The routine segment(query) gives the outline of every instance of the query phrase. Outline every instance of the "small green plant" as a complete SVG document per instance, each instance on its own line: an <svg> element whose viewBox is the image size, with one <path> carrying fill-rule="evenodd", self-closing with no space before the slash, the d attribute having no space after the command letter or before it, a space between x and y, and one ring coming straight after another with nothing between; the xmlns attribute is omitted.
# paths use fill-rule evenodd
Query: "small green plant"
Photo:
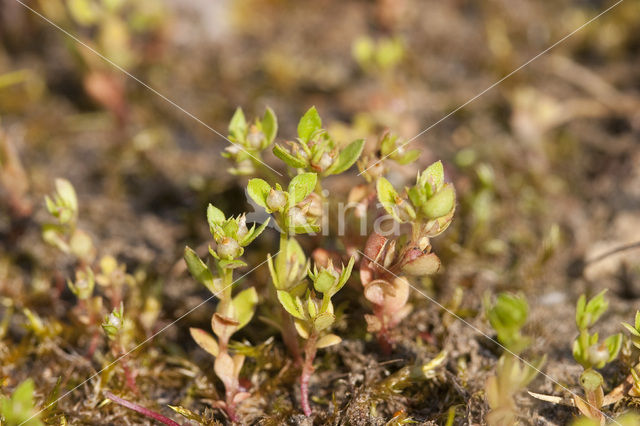
<svg viewBox="0 0 640 426"><path fill-rule="evenodd" d="M106 315L101 325L104 333L108 339L113 358L117 359L123 370L125 383L128 388L136 394L140 393L136 383L136 378L137 374L135 370L131 368L126 357L126 349L129 345L131 333L131 324L126 321L124 314L124 307L122 302L118 308L114 308L112 312Z"/></svg>
<svg viewBox="0 0 640 426"><path fill-rule="evenodd" d="M608 309L608 303L605 298L606 289L587 302L585 294L581 295L577 303L576 312L576 322L579 334L573 344L573 355L575 359L584 369L580 377L580 383L585 393L585 400L575 397L574 401L576 406L584 416L599 422L604 422L604 416L601 410L603 403L604 395L603 388L604 380L602 376L596 369L600 369L617 358L622 344L622 334L619 333L608 337L600 343L598 333L590 334L590 329Z"/></svg>
<svg viewBox="0 0 640 426"><path fill-rule="evenodd" d="M512 397L518 392L525 388L536 376L546 361L545 357L530 365L524 364L518 356L530 345L530 339L522 334L522 329L526 323L528 315L528 305L525 296L500 293L492 304L488 297L485 302L486 316L497 334L497 340L506 349L499 359L495 375L490 377L486 382L485 389L489 406L491 410L487 415L486 420L490 426L504 426L518 424L518 410Z"/></svg>
<svg viewBox="0 0 640 426"><path fill-rule="evenodd" d="M87 232L78 228L77 224L78 218L78 199L73 185L67 179L55 179L55 185L56 191L51 197L46 195L45 200L46 207L51 216L56 219L56 223L49 223L42 226L42 236L45 242L57 248L64 253L73 255L77 260L81 267L88 265L95 259L96 251L91 238Z"/></svg>
<svg viewBox="0 0 640 426"><path fill-rule="evenodd" d="M640 311L637 311L635 317L634 325L629 324L623 322L622 324L625 329L629 331L630 335L630 342L635 348L640 349ZM629 395L636 397L640 397L640 377L637 370L639 365L635 365L630 367L630 373L633 383L632 387L629 391Z"/></svg>
<svg viewBox="0 0 640 426"><path fill-rule="evenodd" d="M347 170L357 161L361 154L364 146L364 139L357 139L341 149L336 142L322 126L322 121L315 107L311 107L300 120L297 128L298 138L294 141L287 141L288 149L278 144L274 145L273 153L290 167L316 173L321 177L338 174Z"/></svg>
<svg viewBox="0 0 640 426"><path fill-rule="evenodd" d="M211 232L216 243L215 249L209 248L215 267L215 274L199 257L192 248L186 247L184 257L190 272L194 278L204 285L218 298L219 302L211 320L211 327L218 340L203 329L191 328L191 335L199 346L215 357L214 371L225 387L225 401L218 401L218 406L224 409L231 420L237 422L236 405L251 395L241 389L239 381L240 373L245 359L244 355L230 352L229 344L231 336L248 324L254 314L258 298L255 288L248 288L233 296L234 270L247 264L239 258L244 254L244 248L260 235L268 224L268 220L259 227L247 227L245 215L226 218L223 212L210 204L207 210L207 218Z"/></svg>
<svg viewBox="0 0 640 426"><path fill-rule="evenodd" d="M364 288L364 295L374 306L374 315L366 315L369 331L377 333L379 342L388 354L394 341L390 332L411 310L408 300L410 287L406 275L418 277L433 274L439 270L441 262L437 255L431 251L430 239L444 232L451 223L455 209L455 191L452 185L444 182L444 170L441 162L436 162L419 174L415 185L405 189L401 196L385 177L378 177L376 185L378 199L385 210L397 224L411 223L411 234L394 240L389 239L374 231L367 240L364 251L364 258L360 268L360 278Z"/></svg>
<svg viewBox="0 0 640 426"><path fill-rule="evenodd" d="M36 414L37 410L34 401L34 383L32 379L27 379L16 388L10 397L0 398L0 414L1 424L8 426L16 426L20 425L31 426L39 426L43 425Z"/></svg>
<svg viewBox="0 0 640 426"><path fill-rule="evenodd" d="M262 161L263 151L271 146L277 134L278 128L278 124L276 114L269 108L267 107L262 119L256 119L253 124L249 125L241 108L237 108L233 116L229 125L229 134L228 138L233 144L225 149L223 157L230 159L234 163L234 167L229 169L230 173L236 175L254 175L260 170L267 173L269 177L271 174L271 170L267 168Z"/></svg>
<svg viewBox="0 0 640 426"><path fill-rule="evenodd" d="M317 349L328 347L340 343L342 338L329 332L332 325L336 319L331 298L345 285L351 274L355 259L352 258L346 267L337 268L331 263L326 267L314 267L313 271L309 270L308 275L314 288L308 288L305 281L290 291L278 290L277 295L282 306L294 319L295 328L300 336L304 341L304 361L300 378L301 400L303 411L307 417L312 414L308 398L309 379L314 370L313 364Z"/></svg>

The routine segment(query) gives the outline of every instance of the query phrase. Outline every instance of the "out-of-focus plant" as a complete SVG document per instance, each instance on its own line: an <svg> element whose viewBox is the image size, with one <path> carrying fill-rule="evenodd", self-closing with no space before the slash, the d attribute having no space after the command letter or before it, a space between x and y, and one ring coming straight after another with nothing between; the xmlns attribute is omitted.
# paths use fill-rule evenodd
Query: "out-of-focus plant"
<svg viewBox="0 0 640 426"><path fill-rule="evenodd" d="M34 383L32 379L27 379L16 388L10 397L6 397L0 398L0 418L2 424L8 426L16 426L20 425L31 426L41 426L43 423L36 414L37 410L34 400Z"/></svg>
<svg viewBox="0 0 640 426"><path fill-rule="evenodd" d="M431 251L430 238L439 235L450 225L455 209L455 191L452 185L444 182L444 172L442 163L437 162L418 174L416 185L406 189L402 195L397 192L386 178L379 177L376 184L378 199L389 215L398 223L410 223L412 230L411 235L391 240L375 232L371 234L366 244L360 270L360 276L365 296L374 306L374 315L366 315L369 331L377 333L379 342L386 352L390 352L393 340L390 332L411 310L408 300L410 286L406 276L423 276L432 274L438 271L441 263L437 255Z"/></svg>
<svg viewBox="0 0 640 426"><path fill-rule="evenodd" d="M635 426L640 424L640 415L633 413L627 413L618 417L607 422L600 422L588 417L582 417L574 421L571 425L574 426L600 426L606 424L606 426Z"/></svg>
<svg viewBox="0 0 640 426"><path fill-rule="evenodd" d="M353 57L361 68L366 72L383 71L391 71L398 65L405 56L406 50L404 43L399 37L384 37L378 40L374 40L370 37L366 36L361 36L354 40L351 47Z"/></svg>
<svg viewBox="0 0 640 426"><path fill-rule="evenodd" d="M633 325L623 322L622 324L625 329L629 331L630 335L630 342L635 348L640 349L640 311L636 312L635 320ZM640 365L635 365L630 368L630 372L633 383L632 387L629 391L629 395L636 397L640 397L640 377L638 373L637 369Z"/></svg>
<svg viewBox="0 0 640 426"><path fill-rule="evenodd" d="M234 163L234 167L229 169L230 173L236 175L250 175L255 176L259 170L264 171L271 177L270 169L267 169L262 160L263 151L271 146L277 134L278 128L277 117L270 107L266 109L262 119L255 119L254 123L249 125L246 120L243 112L241 108L237 108L229 124L229 134L228 138L233 144L225 149L223 156L230 159Z"/></svg>
<svg viewBox="0 0 640 426"><path fill-rule="evenodd" d="M114 308L112 312L105 316L101 326L110 343L110 347L112 354L122 367L126 384L134 393L138 394L139 392L136 382L136 378L137 374L135 370L130 367L126 355L126 349L131 339L131 335L132 325L125 319L124 312L124 307L122 302L118 308Z"/></svg>
<svg viewBox="0 0 640 426"><path fill-rule="evenodd" d="M494 426L512 425L517 423L518 413L513 397L518 392L525 388L536 376L546 361L546 356L529 366L522 362L519 356L530 344L530 339L522 334L522 329L526 323L528 315L528 305L524 296L501 293L492 304L489 299L485 300L486 315L491 325L496 332L499 343L506 349L499 359L495 375L490 377L487 381L485 387L488 403L491 410L486 417L487 424Z"/></svg>
<svg viewBox="0 0 640 426"><path fill-rule="evenodd" d="M70 182L65 179L55 179L56 192L50 197L46 195L45 200L47 211L56 219L56 223L49 223L42 226L42 238L49 244L68 254L72 254L78 261L81 267L88 265L95 259L96 251L91 238L87 232L77 227L78 213L78 202L75 190Z"/></svg>
<svg viewBox="0 0 640 426"><path fill-rule="evenodd" d="M622 333L609 336L600 343L598 333L591 334L589 330L608 309L608 302L605 298L606 289L588 301L584 294L580 296L576 308L576 322L579 334L573 344L573 355L575 359L584 369L580 377L580 383L585 393L585 399L575 397L574 401L576 406L584 416L599 422L604 422L604 416L601 410L603 404L604 394L603 390L604 380L602 376L596 369L600 369L617 358L622 345Z"/></svg>
<svg viewBox="0 0 640 426"><path fill-rule="evenodd" d="M231 336L248 324L253 316L258 302L258 296L255 288L251 287L233 296L233 271L247 264L239 258L244 254L244 248L262 233L269 221L268 220L259 227L253 226L249 229L246 224L246 215L226 218L222 211L210 204L207 210L207 218L211 232L216 243L215 249L209 248L215 267L215 274L199 257L192 248L186 247L184 257L189 270L193 277L205 286L218 298L219 302L211 320L211 327L218 340L203 329L191 328L191 335L199 346L215 357L214 371L225 387L225 401L217 401L218 406L224 410L232 421L237 421L236 405L251 395L240 387L240 373L245 359L244 355L230 351L229 343Z"/></svg>
<svg viewBox="0 0 640 426"><path fill-rule="evenodd" d="M25 171L23 167L12 139L4 132L0 128L0 199L4 204L8 206L8 212L13 225L17 226L22 221L31 214L32 206L27 196L29 188L29 182Z"/></svg>
<svg viewBox="0 0 640 426"><path fill-rule="evenodd" d="M132 1L112 0L42 0L39 5L46 16L67 29L112 62L132 72L159 56L163 42L167 18L166 10L162 3L151 0L136 0ZM125 80L126 76L89 50L71 42L68 46L82 63L78 69L84 73L84 88L88 95L114 115L120 125L126 123L128 116L128 108Z"/></svg>
<svg viewBox="0 0 640 426"><path fill-rule="evenodd" d="M102 297L94 294L96 282L108 297L112 309L118 309L123 301L125 284L133 288L136 284L135 278L126 272L125 264L119 264L113 256L105 255L96 264L95 260L97 251L93 240L89 234L78 226L78 200L74 186L66 179L55 179L56 190L54 194L45 197L45 204L48 212L55 219L55 223L47 223L42 226L42 236L45 242L55 247L63 253L71 255L76 265L74 279L67 279L67 285L69 289L77 298L77 305L73 311L75 320L83 327L87 327L93 334L89 347L87 356L91 357L95 351L99 342L99 328L100 320L104 314L104 302Z"/></svg>

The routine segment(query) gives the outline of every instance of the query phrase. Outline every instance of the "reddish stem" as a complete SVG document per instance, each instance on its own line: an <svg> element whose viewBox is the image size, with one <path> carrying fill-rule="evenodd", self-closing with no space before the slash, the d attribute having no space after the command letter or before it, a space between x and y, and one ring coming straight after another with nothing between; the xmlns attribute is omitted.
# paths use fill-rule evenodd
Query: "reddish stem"
<svg viewBox="0 0 640 426"><path fill-rule="evenodd" d="M316 333L314 332L307 341L305 345L305 356L300 379L301 399L301 403L304 414L308 417L312 414L308 396L309 380L314 370L313 363L317 351L316 342L318 337Z"/></svg>
<svg viewBox="0 0 640 426"><path fill-rule="evenodd" d="M392 342L386 329L381 329L378 333L377 335L377 339L382 351L385 356L387 356L391 355L392 351Z"/></svg>
<svg viewBox="0 0 640 426"><path fill-rule="evenodd" d="M236 393L236 391L231 389L225 389L226 397L226 408L225 410L231 422L236 423L238 420L235 408L235 402L233 401Z"/></svg>
<svg viewBox="0 0 640 426"><path fill-rule="evenodd" d="M170 426L180 426L178 423L162 415L147 408L141 406L137 404L116 396L111 393L112 392L104 391L107 398L120 405L130 409L164 424Z"/></svg>
<svg viewBox="0 0 640 426"><path fill-rule="evenodd" d="M381 329L377 332L377 339L380 346L385 356L391 355L393 346L393 342L390 336L388 326L382 307L378 305L374 305L374 313L378 319L381 325Z"/></svg>
<svg viewBox="0 0 640 426"><path fill-rule="evenodd" d="M101 334L99 330L97 329L96 329L93 334L87 351L86 358L88 359L92 359L94 355L98 345Z"/></svg>
<svg viewBox="0 0 640 426"><path fill-rule="evenodd" d="M288 351L293 358L296 365L302 365L302 358L298 341L297 332L295 329L291 316L281 307L282 328L281 331L283 341Z"/></svg>

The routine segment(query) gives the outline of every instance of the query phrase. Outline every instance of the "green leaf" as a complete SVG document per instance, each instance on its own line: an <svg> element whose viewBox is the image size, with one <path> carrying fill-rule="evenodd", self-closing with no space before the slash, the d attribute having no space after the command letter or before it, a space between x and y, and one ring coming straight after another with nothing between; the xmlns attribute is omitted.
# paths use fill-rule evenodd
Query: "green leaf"
<svg viewBox="0 0 640 426"><path fill-rule="evenodd" d="M364 147L365 141L364 139L359 139L352 142L340 152L337 158L332 165L328 171L327 169L327 174L338 174L343 172L347 170L357 161L361 154Z"/></svg>
<svg viewBox="0 0 640 426"><path fill-rule="evenodd" d="M606 288L587 302L585 295L581 295L577 303L576 310L576 323L579 329L582 330L590 327L605 313L608 308L608 302L605 298Z"/></svg>
<svg viewBox="0 0 640 426"><path fill-rule="evenodd" d="M294 205L298 203L304 199L315 189L317 181L317 177L316 173L303 173L294 177L291 181L288 187L288 191L290 198L290 204Z"/></svg>
<svg viewBox="0 0 640 426"><path fill-rule="evenodd" d="M304 320L305 318L302 312L298 310L298 307L295 299L286 291L282 290L278 290L277 295L278 299L285 310L292 316L301 320Z"/></svg>
<svg viewBox="0 0 640 426"><path fill-rule="evenodd" d="M222 211L211 204L209 204L207 210L207 219L210 227L213 227L214 224L219 226L223 224L226 219L224 214Z"/></svg>
<svg viewBox="0 0 640 426"><path fill-rule="evenodd" d="M254 314L256 306L258 302L258 295L254 287L244 290L234 297L232 301L235 313L235 318L238 323L238 330L242 328L250 321Z"/></svg>
<svg viewBox="0 0 640 426"><path fill-rule="evenodd" d="M424 170L421 176L421 183L428 189L428 194L429 196L440 189L444 183L444 172L443 165L441 161L437 161L428 167ZM426 187L427 182L430 187Z"/></svg>
<svg viewBox="0 0 640 426"><path fill-rule="evenodd" d="M77 195L73 186L68 180L60 178L55 180L56 190L59 196L66 206L67 206L73 211L77 211L78 207Z"/></svg>
<svg viewBox="0 0 640 426"><path fill-rule="evenodd" d="M199 282L207 287L211 292L215 294L217 289L214 283L213 275L207 266L189 246L185 247L184 258L187 264L188 269L192 276Z"/></svg>
<svg viewBox="0 0 640 426"><path fill-rule="evenodd" d="M267 254L267 263L271 278L275 288L279 290L280 286L278 275L275 268L271 254Z"/></svg>
<svg viewBox="0 0 640 426"><path fill-rule="evenodd" d="M247 125L245 117L241 108L239 106L235 112L230 122L229 127L229 131L230 135L234 137L238 141L243 141L247 130Z"/></svg>
<svg viewBox="0 0 640 426"><path fill-rule="evenodd" d="M355 261L355 257L352 256L349 261L347 265L343 270L339 278L338 284L336 286L333 291L333 294L337 293L346 283L348 280L350 278Z"/></svg>
<svg viewBox="0 0 640 426"><path fill-rule="evenodd" d="M384 209L397 221L403 223L397 213L397 208L396 199L398 198L398 194L389 181L385 177L380 177L376 183L376 187L378 198Z"/></svg>
<svg viewBox="0 0 640 426"><path fill-rule="evenodd" d="M308 164L306 160L298 158L294 156L288 151L284 148L277 144L273 148L273 154L291 167L296 168L306 168Z"/></svg>
<svg viewBox="0 0 640 426"><path fill-rule="evenodd" d="M297 129L299 138L305 142L308 142L314 133L322 128L322 122L320 117L315 107L316 106L312 106L304 115L300 120Z"/></svg>
<svg viewBox="0 0 640 426"><path fill-rule="evenodd" d="M269 223L271 218L269 217L267 220L256 229L255 230L255 225L253 226L252 227L245 237L240 241L240 245L242 246L246 246L252 242L262 233Z"/></svg>
<svg viewBox="0 0 640 426"><path fill-rule="evenodd" d="M246 267L247 265L244 261L237 259L223 259L218 261L218 264L219 268L224 269L234 269L242 267Z"/></svg>
<svg viewBox="0 0 640 426"><path fill-rule="evenodd" d="M633 336L640 337L640 332L635 328L629 324L624 322L620 324L625 327Z"/></svg>
<svg viewBox="0 0 640 426"><path fill-rule="evenodd" d="M450 213L455 206L455 202L456 198L455 191L451 185L446 185L440 190L434 196L426 201L422 206L422 212L427 218L432 219L443 217Z"/></svg>
<svg viewBox="0 0 640 426"><path fill-rule="evenodd" d="M619 333L614 335L607 337L604 342L607 348L609 355L609 362L610 362L616 359L621 348L623 339L623 335Z"/></svg>
<svg viewBox="0 0 640 426"><path fill-rule="evenodd" d="M39 413L35 414L34 395L34 383L32 379L27 379L20 384L14 391L10 398L0 398L0 417L3 417L6 425L16 425L37 426L44 425L39 419Z"/></svg>
<svg viewBox="0 0 640 426"><path fill-rule="evenodd" d="M337 281L337 278L332 274L328 270L324 269L316 277L314 283L314 287L318 292L325 293L329 292L334 285Z"/></svg>
<svg viewBox="0 0 640 426"><path fill-rule="evenodd" d="M395 158L395 160L398 164L402 165L406 165L411 163L418 159L421 153L421 151L417 149L413 149L415 150L410 150L408 151L404 154Z"/></svg>
<svg viewBox="0 0 640 426"><path fill-rule="evenodd" d="M269 194L271 190L271 186L267 182L263 180L258 178L254 178L249 180L247 187L247 191L249 195L254 201L256 203L266 209L268 209L266 202L266 199Z"/></svg>
<svg viewBox="0 0 640 426"><path fill-rule="evenodd" d="M214 337L205 331L199 328L190 328L190 333L195 342L203 349L210 354L214 356L218 356L219 351L219 347Z"/></svg>
<svg viewBox="0 0 640 426"><path fill-rule="evenodd" d="M321 331L326 329L332 325L335 320L335 315L329 312L323 312L317 316L314 320L314 327L317 331Z"/></svg>
<svg viewBox="0 0 640 426"><path fill-rule="evenodd" d="M269 145L273 142L277 134L278 129L278 125L277 118L275 114L271 108L267 107L264 115L261 121L262 130Z"/></svg>
<svg viewBox="0 0 640 426"><path fill-rule="evenodd" d="M318 233L321 229L320 225L312 224L307 224L305 225L296 226L291 228L290 227L290 231L293 231L293 233L298 234L313 234Z"/></svg>

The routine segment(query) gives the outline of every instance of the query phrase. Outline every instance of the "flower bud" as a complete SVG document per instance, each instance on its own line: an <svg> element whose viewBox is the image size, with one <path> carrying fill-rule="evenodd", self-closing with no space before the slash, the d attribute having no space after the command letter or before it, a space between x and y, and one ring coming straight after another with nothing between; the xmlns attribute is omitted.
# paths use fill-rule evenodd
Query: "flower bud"
<svg viewBox="0 0 640 426"><path fill-rule="evenodd" d="M246 215L243 214L243 215L239 217L237 222L238 224L238 230L236 234L236 237L240 240L241 240L247 235L248 231L248 229L246 225Z"/></svg>
<svg viewBox="0 0 640 426"><path fill-rule="evenodd" d="M301 208L296 207L292 207L289 211L289 223L292 227L303 226L307 224L307 220L304 213Z"/></svg>
<svg viewBox="0 0 640 426"><path fill-rule="evenodd" d="M248 147L256 150L260 149L265 139L265 136L263 132L258 130L253 126L246 139Z"/></svg>
<svg viewBox="0 0 640 426"><path fill-rule="evenodd" d="M121 304L119 309L114 309L110 314L105 317L102 327L106 334L109 339L114 340L122 328L124 324L123 313L123 308Z"/></svg>
<svg viewBox="0 0 640 426"><path fill-rule="evenodd" d="M603 365L609 361L610 354L606 345L602 344L594 344L589 347L588 352L588 358L592 365L597 366Z"/></svg>
<svg viewBox="0 0 640 426"><path fill-rule="evenodd" d="M239 257L242 253L242 249L236 240L232 238L225 237L218 245L217 249L217 253L221 258L226 259L233 259Z"/></svg>
<svg viewBox="0 0 640 426"><path fill-rule="evenodd" d="M333 159L329 153L323 153L316 165L317 167L320 171L324 171L329 168L332 164L333 163Z"/></svg>
<svg viewBox="0 0 640 426"><path fill-rule="evenodd" d="M286 202L286 197L283 191L274 189L272 188L266 200L267 205L270 209L274 211L278 211L284 207Z"/></svg>
<svg viewBox="0 0 640 426"><path fill-rule="evenodd" d="M82 300L87 299L92 295L95 285L95 281L93 272L88 268L87 271L79 270L76 274L76 278L75 282L68 281L68 286L69 288L75 296Z"/></svg>

